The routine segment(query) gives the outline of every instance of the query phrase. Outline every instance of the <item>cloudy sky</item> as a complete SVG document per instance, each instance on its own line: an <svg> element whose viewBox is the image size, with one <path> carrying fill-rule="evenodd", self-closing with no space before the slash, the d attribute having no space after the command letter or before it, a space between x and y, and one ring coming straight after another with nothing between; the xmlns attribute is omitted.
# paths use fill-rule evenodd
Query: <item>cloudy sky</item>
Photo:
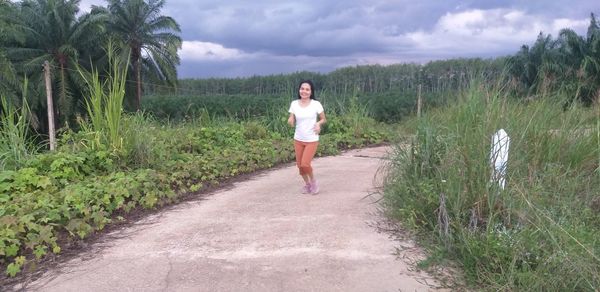
<svg viewBox="0 0 600 292"><path fill-rule="evenodd" d="M446 0L313 0L295 1L273 0L227 0L167 0L162 14L173 17L180 25L184 42L180 52L181 62L179 69L179 78L238 77L287 73L306 70L326 73L341 67L365 64L387 64L413 62L423 63L427 61L460 57L480 57L485 58L514 54L522 44L531 44L540 31L556 36L561 28L570 28L584 35L590 20L590 13L600 14L600 0L534 0L524 1L472 0L468 1ZM82 0L81 8L88 11L91 4L106 6L103 0Z"/></svg>

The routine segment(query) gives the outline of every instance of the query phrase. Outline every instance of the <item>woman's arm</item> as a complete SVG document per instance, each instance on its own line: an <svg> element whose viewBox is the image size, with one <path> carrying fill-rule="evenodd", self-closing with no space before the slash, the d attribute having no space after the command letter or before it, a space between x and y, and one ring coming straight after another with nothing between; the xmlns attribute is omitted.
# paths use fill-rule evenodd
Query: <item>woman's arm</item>
<svg viewBox="0 0 600 292"><path fill-rule="evenodd" d="M294 127L295 121L295 117L293 113L290 113L288 120L289 121L287 121L290 126Z"/></svg>
<svg viewBox="0 0 600 292"><path fill-rule="evenodd" d="M325 111L324 113L324 111L319 114L319 121L315 124L314 129L314 130L317 134L320 133L321 129L321 126L326 123Z"/></svg>

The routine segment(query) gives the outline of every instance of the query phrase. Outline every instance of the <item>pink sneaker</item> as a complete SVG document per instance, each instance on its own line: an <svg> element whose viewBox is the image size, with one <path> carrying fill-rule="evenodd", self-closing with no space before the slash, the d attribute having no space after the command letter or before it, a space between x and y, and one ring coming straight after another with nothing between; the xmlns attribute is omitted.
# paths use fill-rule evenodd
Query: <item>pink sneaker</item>
<svg viewBox="0 0 600 292"><path fill-rule="evenodd" d="M316 180L313 180L310 185L310 194L315 195L319 193L319 187Z"/></svg>
<svg viewBox="0 0 600 292"><path fill-rule="evenodd" d="M302 188L302 194L307 194L311 193L311 185L312 184L309 183L305 184Z"/></svg>

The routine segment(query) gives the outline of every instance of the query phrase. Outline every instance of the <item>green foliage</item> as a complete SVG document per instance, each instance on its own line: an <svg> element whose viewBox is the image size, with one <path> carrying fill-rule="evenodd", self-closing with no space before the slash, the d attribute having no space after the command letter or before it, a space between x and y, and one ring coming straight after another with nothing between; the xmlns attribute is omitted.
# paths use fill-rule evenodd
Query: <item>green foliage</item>
<svg viewBox="0 0 600 292"><path fill-rule="evenodd" d="M385 188L385 199L391 214L404 221L432 244L437 256L443 255L460 263L470 284L492 290L595 291L600 285L600 244L592 234L600 234L600 218L596 201L600 192L599 175L599 136L596 112L576 105L563 109L555 105L564 103L551 100L542 100L525 103L506 98L501 91L475 85L456 104L444 109L430 111L416 124L414 137L398 145L395 156L390 163L390 171ZM501 128L505 129L511 138L506 189L501 189L491 180L490 153L490 136Z"/></svg>
<svg viewBox="0 0 600 292"><path fill-rule="evenodd" d="M24 98L23 103L20 109L17 109L3 97L0 97L0 171L7 169L18 169L34 151L34 146L29 137L29 123L30 115L29 106Z"/></svg>
<svg viewBox="0 0 600 292"><path fill-rule="evenodd" d="M180 32L179 24L170 16L159 15L166 1L162 0L148 1L140 0L109 0L106 8L95 7L91 14L104 15L108 17L107 29L114 39L120 41L120 45L123 51L127 51L131 54L127 58L127 66L131 65L130 72L131 76L130 80L135 80L136 91L135 108L139 111L141 107L142 85L142 79L157 84L166 83L174 87L177 83L177 72L176 68L180 60L176 50L181 49L182 39L176 34Z"/></svg>
<svg viewBox="0 0 600 292"><path fill-rule="evenodd" d="M452 92L463 89L475 78L494 83L502 71L503 60L460 59L456 60L430 62L426 65L404 64L385 66L359 66L340 69L326 75L307 72L259 77L228 79L181 80L179 88L148 87L147 91L154 94L145 100L143 106L145 111L159 118L168 118L175 121L188 119L202 115L212 118L223 117L240 120L255 117L265 117L269 128L284 135L289 133L285 121L280 118L285 115L290 102L297 97L297 80L309 78L315 82L317 97L325 107L328 113L343 114L355 103L366 110L365 114L384 122L397 122L415 111L417 88L421 85L425 108L434 107L452 102Z"/></svg>
<svg viewBox="0 0 600 292"><path fill-rule="evenodd" d="M19 86L23 77L33 81L30 88L29 104L40 123L32 125L41 133L47 130L44 119L46 111L44 80L41 68L44 61L49 61L52 73L51 79L55 100L56 114L60 127L71 127L78 116L84 113L85 82L75 68L82 67L90 71L92 62L99 68L100 74L104 76L105 54L102 48L110 38L116 39L123 51L130 52L131 61L130 80L149 82L160 85L164 81L174 87L177 82L176 66L180 63L177 51L181 46L181 38L174 33L180 32L178 24L170 17L160 15L160 11L164 5L164 1L108 1L107 7L96 6L89 12L80 12L79 7L80 1L44 0L28 0L24 1L0 1L0 60L3 64L0 69L0 90L10 98L19 99L21 94ZM127 96L133 97L137 87L127 86Z"/></svg>
<svg viewBox="0 0 600 292"><path fill-rule="evenodd" d="M327 74L322 74L311 72L302 72L265 76L255 76L247 78L234 78L184 79L179 81L179 86L175 88L148 85L146 91L154 95L162 95L169 94L191 96L189 95L205 96L245 94L263 96L296 96L299 80L310 79L314 81L317 92L317 99L324 95L331 96L346 96L358 94L384 93L390 91L398 91L412 93L416 92L420 83L424 94L439 93L464 89L468 86L473 78L478 78L482 75L486 77L485 81L492 81L501 76L505 64L503 59L491 60L474 59L459 59L430 62L424 65L415 64L371 65L354 66L341 68Z"/></svg>
<svg viewBox="0 0 600 292"><path fill-rule="evenodd" d="M371 112L373 117L379 121L386 122L397 122L404 118L411 116L415 112L417 97L416 92L390 91L386 91L388 92L366 94L366 95L360 97L360 102L367 105Z"/></svg>
<svg viewBox="0 0 600 292"><path fill-rule="evenodd" d="M286 133L288 128L285 120L280 120L281 116L286 116L289 105L294 97L268 96L239 94L233 95L180 96L170 95L153 96L146 98L143 104L144 111L158 118L176 121L196 118L204 116L210 119L225 117L231 119L242 120L261 117L270 122L269 127L277 132ZM360 109L365 111L364 115L370 116L380 122L396 122L411 115L416 109L416 92L410 93L398 90L378 93L330 96L326 95L319 99L324 105L329 113L343 114L349 110ZM441 97L451 93L431 93L424 97L424 104L431 108L441 105L447 101Z"/></svg>
<svg viewBox="0 0 600 292"><path fill-rule="evenodd" d="M590 23L586 36L579 36L573 29L566 28L561 30L558 38L554 39L549 35L539 34L537 40L531 48L524 44L518 53L506 59L508 72L513 81L511 85L517 94L527 97L537 96L546 97L548 93L554 92L558 90L563 91L565 95L574 97L565 102L570 103L573 99L581 101L586 105L590 105L598 99L600 86L600 27L593 12L590 18Z"/></svg>
<svg viewBox="0 0 600 292"><path fill-rule="evenodd" d="M275 109L284 107L286 111L292 98L280 98L276 96L265 96L245 95L239 94L237 95L190 96L153 96L146 99L143 104L143 109L158 118L179 121L201 116L206 114L212 118L223 117L240 120L264 116Z"/></svg>
<svg viewBox="0 0 600 292"><path fill-rule="evenodd" d="M107 49L107 55L111 70L111 74L104 83L100 80L98 71L93 69L91 73L84 72L80 67L79 72L88 85L89 91L89 97L86 101L86 107L90 122L80 121L84 131L97 134L99 138L92 140L103 145L89 145L95 149L101 149L106 148L118 151L122 149L123 145L123 139L121 127L123 110L123 100L124 100L128 61L123 64L121 60L115 56L115 50L110 42Z"/></svg>
<svg viewBox="0 0 600 292"><path fill-rule="evenodd" d="M24 76L30 80L34 81L31 92L32 98L31 104L35 106L36 116L42 121L46 110L43 72L40 68L45 61L49 62L55 74L51 74L53 90L56 99L57 117L62 125L73 121L77 108L82 96L83 82L74 68L79 65L84 66L88 60L98 57L98 44L102 42L102 24L104 17L87 13L79 13L78 1L72 1L38 0L40 1L28 0L24 1L15 1L14 11L5 18L11 30L0 42L6 53L6 57L14 67L14 76Z"/></svg>

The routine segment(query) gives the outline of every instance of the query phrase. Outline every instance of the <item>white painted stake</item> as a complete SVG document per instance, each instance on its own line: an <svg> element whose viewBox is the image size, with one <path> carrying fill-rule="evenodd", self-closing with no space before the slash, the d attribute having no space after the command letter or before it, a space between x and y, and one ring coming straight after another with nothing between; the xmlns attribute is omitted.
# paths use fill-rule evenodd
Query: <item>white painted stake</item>
<svg viewBox="0 0 600 292"><path fill-rule="evenodd" d="M492 137L492 143L490 157L490 161L492 168L492 175L491 180L497 182L502 190L504 189L505 183L509 149L510 139L506 132L502 129L499 129Z"/></svg>

